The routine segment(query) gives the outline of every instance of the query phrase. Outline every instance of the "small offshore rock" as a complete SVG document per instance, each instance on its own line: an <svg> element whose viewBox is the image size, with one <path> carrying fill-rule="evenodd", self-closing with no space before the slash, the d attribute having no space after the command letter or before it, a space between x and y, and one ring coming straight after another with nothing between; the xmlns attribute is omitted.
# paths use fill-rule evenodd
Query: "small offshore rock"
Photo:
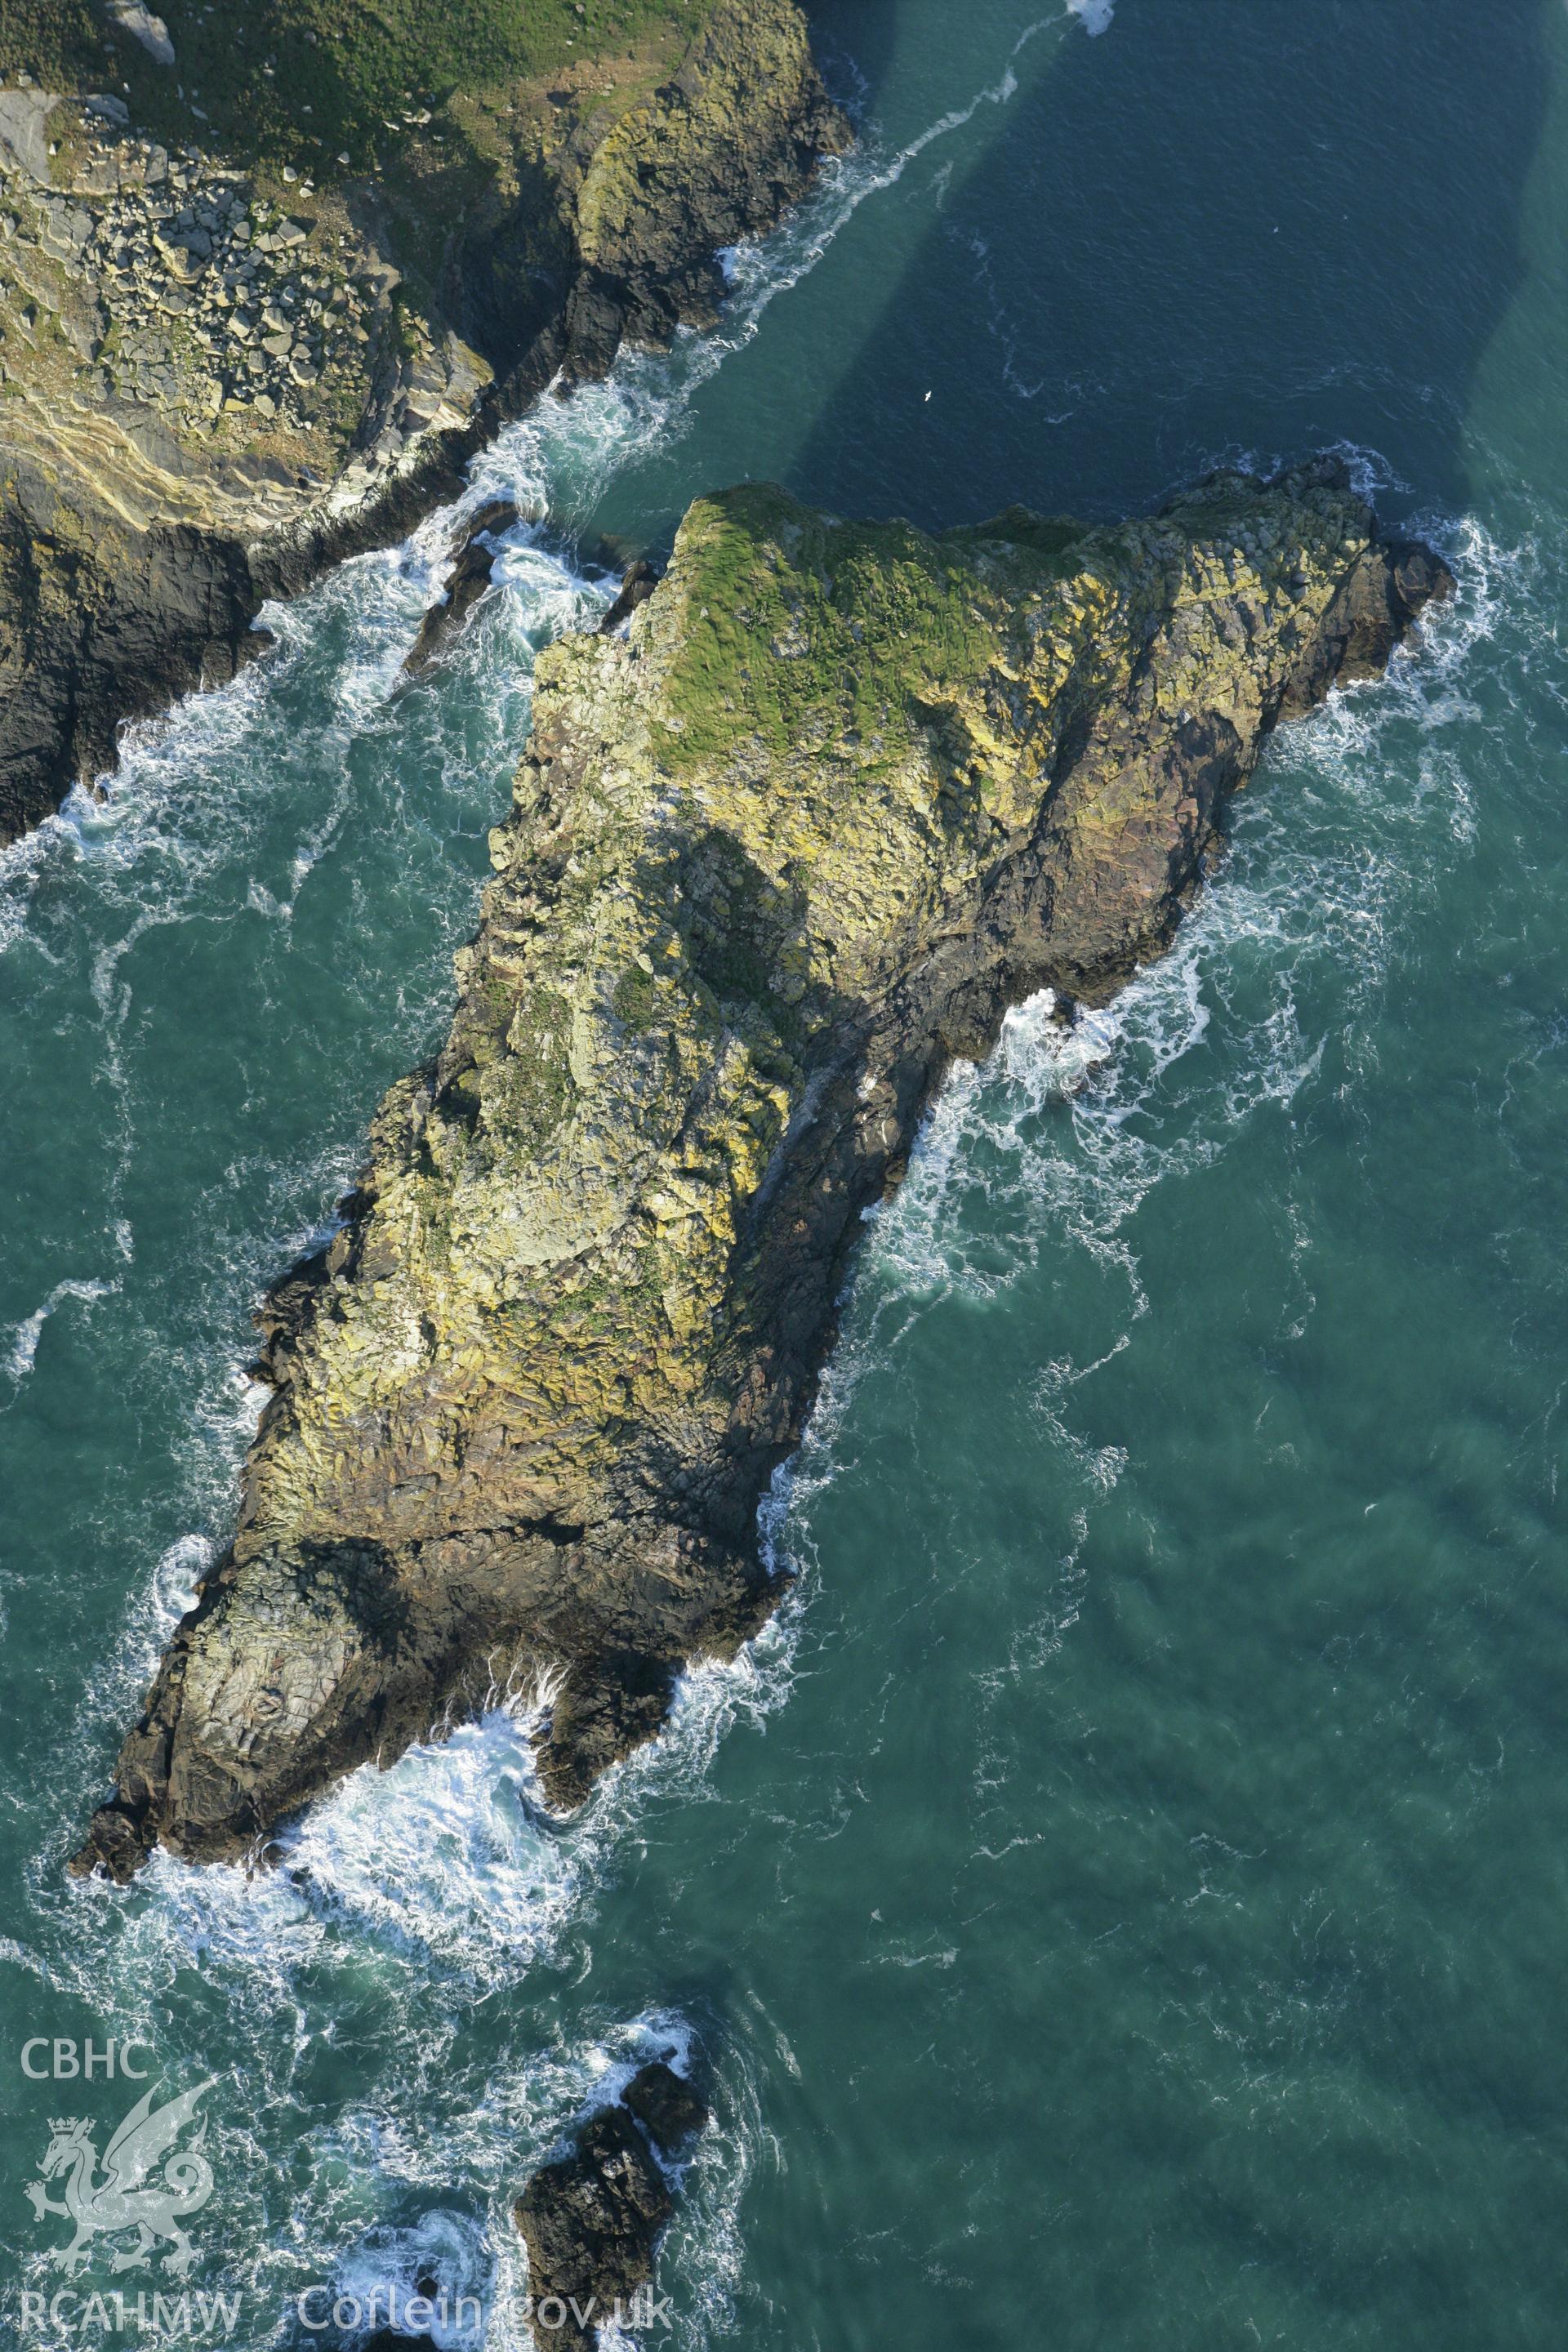
<svg viewBox="0 0 1568 2352"><path fill-rule="evenodd" d="M533 2332L538 2345L589 2345L596 2334L595 2314L609 2321L618 2302L624 2312L654 2277L658 2240L675 2211L675 2200L658 2157L670 2158L702 2128L710 2113L705 2101L664 2062L653 2062L632 2079L618 2104L600 2110L579 2126L567 2154L535 2172L514 2207L514 2221L529 2252L529 2298L534 2313L553 2301L563 2306L562 2323L553 2328L535 2319Z"/></svg>
<svg viewBox="0 0 1568 2352"><path fill-rule="evenodd" d="M623 2102L644 2126L662 2155L672 2156L702 2128L709 2117L709 2107L689 2081L676 2073L668 2063L656 2060L641 2069L623 2093Z"/></svg>
<svg viewBox="0 0 1568 2352"><path fill-rule="evenodd" d="M458 546L442 601L427 610L418 635L403 665L405 674L416 675L428 665L460 629L466 618L489 585L495 557L494 538L516 525L519 513L513 501L500 499L488 502L473 516Z"/></svg>

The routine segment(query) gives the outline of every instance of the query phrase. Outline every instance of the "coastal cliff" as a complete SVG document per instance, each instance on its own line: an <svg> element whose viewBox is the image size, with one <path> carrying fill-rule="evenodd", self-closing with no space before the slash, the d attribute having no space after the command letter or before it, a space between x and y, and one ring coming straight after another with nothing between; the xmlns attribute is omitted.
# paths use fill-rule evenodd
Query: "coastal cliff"
<svg viewBox="0 0 1568 2352"><path fill-rule="evenodd" d="M1097 530L1015 510L945 535L827 519L758 486L699 501L684 520L667 576L616 634L563 638L540 659L533 737L492 853L478 938L457 957L459 1003L441 1054L390 1092L374 1122L367 1164L331 1245L280 1280L261 1314L270 1399L247 1466L237 1538L177 1630L75 1867L129 1877L156 1841L195 1860L242 1855L286 1813L366 1760L383 1763L500 1691L538 1699L541 1781L552 1805L574 1806L604 1769L660 1727L685 1661L734 1653L780 1596L756 1547L756 1504L809 1411L864 1213L899 1182L921 1116L952 1058L986 1051L1008 1006L1043 986L1095 1002L1170 940L1224 815L1275 723L1380 670L1424 604L1452 584L1429 550L1385 540L1334 462L1264 483L1218 476L1152 518Z"/></svg>
<svg viewBox="0 0 1568 2352"><path fill-rule="evenodd" d="M550 383L602 374L624 340L661 344L683 323L710 324L722 292L719 249L771 227L805 190L818 158L848 144L848 125L826 97L796 0L638 0L637 38L624 40L626 10L595 2L595 32L561 0L530 0L517 24L555 14L573 27L552 70L508 75L491 59L482 89L446 77L437 100L374 127L382 153L355 156L368 135L341 94L342 35L299 30L305 15L263 3L238 28L174 8L153 50L115 18L104 57L76 50L68 94L26 68L0 94L0 845L16 837L112 761L119 725L233 673L267 642L251 626L267 597L296 593L331 562L397 537L460 484L468 458ZM220 123L173 76L199 70L231 99ZM336 103L349 145L334 155L309 126ZM248 33L256 75L237 79ZM0 22L0 75L13 37Z"/></svg>

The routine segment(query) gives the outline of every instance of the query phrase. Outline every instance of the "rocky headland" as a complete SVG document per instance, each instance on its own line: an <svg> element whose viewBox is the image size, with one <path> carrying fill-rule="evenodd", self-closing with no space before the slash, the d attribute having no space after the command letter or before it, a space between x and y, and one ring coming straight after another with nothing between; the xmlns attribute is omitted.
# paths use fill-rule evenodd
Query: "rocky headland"
<svg viewBox="0 0 1568 2352"><path fill-rule="evenodd" d="M267 597L295 593L333 560L401 535L432 505L457 493L467 459L548 384L603 373L624 339L659 344L681 323L710 324L722 294L719 249L773 226L849 130L823 90L796 0L643 0L632 42L595 0L596 36L558 0L528 0L578 26L552 73L456 87L385 121L376 169L323 147L308 89L329 112L331 42L264 0L240 25L213 28L211 9L108 11L100 88L89 51L66 89L18 65L0 89L0 845L17 836L113 761L120 724L226 677L267 642L251 626ZM217 126L176 77L188 38L214 78L244 47L248 24L256 69ZM289 109L263 145L241 101L279 86L279 59L259 54L272 36L302 41Z"/></svg>
<svg viewBox="0 0 1568 2352"><path fill-rule="evenodd" d="M280 1279L260 1314L269 1400L246 1470L237 1537L176 1632L75 1867L129 1877L156 1841L195 1860L243 1856L285 1815L360 1764L393 1759L502 1693L538 1706L537 1763L548 1801L564 1809L664 1721L684 1662L732 1654L780 1597L757 1546L757 1502L810 1408L864 1213L897 1184L931 1094L952 1058L986 1051L1008 1006L1043 986L1094 1003L1165 945L1196 887L1226 805L1277 724L1380 668L1448 574L1425 546L1385 539L1337 463L1324 461L1271 482L1219 476L1149 519L1097 530L1016 510L944 535L830 520L757 486L698 502L680 529L668 572L615 633L565 637L540 660L533 738L492 848L479 936L457 959L459 1003L441 1053L387 1095L331 1244Z"/></svg>

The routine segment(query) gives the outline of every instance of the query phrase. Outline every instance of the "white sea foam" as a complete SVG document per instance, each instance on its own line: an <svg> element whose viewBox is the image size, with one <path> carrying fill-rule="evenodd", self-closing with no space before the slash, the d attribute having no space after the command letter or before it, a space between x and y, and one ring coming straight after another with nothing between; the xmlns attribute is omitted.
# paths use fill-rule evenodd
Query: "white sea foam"
<svg viewBox="0 0 1568 2352"><path fill-rule="evenodd" d="M365 2315L369 2326L386 2325L395 2312L400 2316L417 2294L429 2293L422 2282L433 2283L437 2310L427 2333L437 2352L467 2352L487 2341L486 2307L492 2303L496 2265L483 2226L473 2215L436 2206L405 2226L383 2225L368 2232L335 2266L330 2296L317 2294L309 2305L312 2317L343 2298Z"/></svg>
<svg viewBox="0 0 1568 2352"><path fill-rule="evenodd" d="M1237 853L1218 871L1168 954L1136 975L1111 1004L1061 1030L1047 991L1007 1014L996 1051L984 1068L957 1065L926 1122L901 1192L878 1220L873 1255L879 1275L912 1293L957 1286L982 1297L1011 1284L1034 1259L1041 1234L1068 1233L1089 1255L1123 1271L1132 1314L1143 1302L1128 1229L1149 1192L1223 1149L1226 1137L1265 1105L1289 1106L1321 1069L1326 1038L1305 1029L1300 1006L1309 976L1331 964L1341 979L1340 1002L1352 1016L1375 994L1384 971L1395 903L1427 887L1411 843L1436 802L1447 828L1461 840L1473 818L1455 734L1475 713L1461 683L1527 553L1500 551L1472 524L1427 524L1458 570L1459 596L1431 616L1423 644L1396 656L1387 679L1338 694L1309 720L1278 737L1258 785L1234 812ZM1223 1049L1222 1067L1205 1056L1212 1025ZM965 1216L968 1198L987 1202L985 1218ZM1342 821L1347 801L1357 810L1354 827Z"/></svg>
<svg viewBox="0 0 1568 2352"><path fill-rule="evenodd" d="M989 1064L957 1071L933 1110L902 1193L870 1223L866 1276L876 1310L834 1361L806 1440L762 1514L773 1555L808 1572L779 1617L732 1666L700 1666L683 1678L670 1730L616 1770L571 1822L553 1821L538 1801L526 1699L409 1755L389 1774L358 1773L289 1832L286 1865L256 1877L156 1859L142 1890L127 1898L72 1895L85 1922L75 1988L96 2004L158 2011L197 1969L245 2056L245 2105L226 2123L225 2179L268 2178L261 2154L298 2137L299 2086L362 2001L389 2007L400 2022L351 2109L309 2124L306 2162L285 2218L242 2198L232 2228L252 2292L274 2296L329 2266L334 2280L412 2282L439 2262L502 2315L524 2285L505 2210L522 2176L635 2053L618 2026L512 2050L477 2077L461 2030L476 2001L509 2001L540 1968L584 1978L594 1961L595 1912L651 1808L703 1795L717 1748L738 1715L762 1726L788 1696L811 1582L813 1499L838 1472L843 1420L861 1370L934 1286L991 1293L1016 1278L1048 1226L1098 1258L1123 1294L1122 1347L1141 1300L1133 1223L1138 1204L1176 1168L1223 1150L1236 1125L1312 1085L1323 1045L1300 1013L1312 960L1334 959L1351 1017L1381 987L1398 894L1423 887L1413 848L1461 806L1450 738L1472 722L1472 654L1507 597L1516 560L1462 532L1454 541L1463 593L1423 652L1283 737L1264 791L1241 805L1237 852L1167 956L1108 1008L1064 1033L1044 997L1012 1014ZM748 2057L726 2040L717 2050L724 2114L695 2152L665 2259L692 2306L679 2341L708 2344L731 2328L742 2264L740 2200L771 2146ZM1071 1402L1098 1363L1062 1357L1039 1376L1037 1408L1084 1496L1037 1618L1010 1639L999 1675L1034 1670L1068 1637L1080 1604L1089 1513L1121 1474L1121 1449L1079 1436ZM195 1533L164 1550L105 1714L122 1721L171 1623L211 1559L215 1535ZM192 1438L215 1532L222 1526L246 1425L228 1357L210 1419Z"/></svg>
<svg viewBox="0 0 1568 2352"><path fill-rule="evenodd" d="M768 305L804 278L864 202L897 183L915 158L1017 92L1014 60L1058 18L1044 15L1019 33L1002 74L890 152L870 129L851 155L825 163L812 192L769 239L737 246L725 257L731 298L715 332L679 331L669 353L626 352L604 383L580 388L570 401L542 400L478 457L463 498L427 518L402 546L347 562L304 595L258 616L280 641L274 651L227 686L192 696L167 715L128 730L119 769L95 796L77 790L58 816L0 857L0 951L29 934L27 906L39 878L70 858L88 864L100 894L132 912L131 928L102 949L94 984L108 1018L126 1008L114 974L144 929L195 912L217 869L245 864L255 845L257 810L235 799L236 775L268 787L269 767L287 783L304 763L327 787L287 870L288 888L252 873L253 906L269 916L288 916L297 890L333 839L346 810L343 769L350 744L385 714L408 646L443 575L456 531L484 500L505 494L531 517L584 508L627 461L680 435L694 394L732 353L754 339ZM521 699L526 712L526 656L605 599L605 585L577 575L534 520L506 535L496 577L525 659ZM332 714L304 740L280 737L269 722L290 677L305 671Z"/></svg>
<svg viewBox="0 0 1568 2352"><path fill-rule="evenodd" d="M433 2071L431 2098L413 2130L390 2119L384 2106L354 2106L309 2138L310 2177L285 2238L300 2245L313 2242L323 2206L329 2207L348 2242L332 2264L330 2287L367 2309L374 2294L384 2308L389 2287L405 2303L422 2276L433 2277L453 2316L458 2294L480 2297L485 2312L479 2330L461 2333L451 2321L435 2331L437 2344L458 2346L478 2340L525 2348L530 2340L523 2314L528 2284L523 2250L508 2221L491 2228L479 2216L487 2207L500 2215L531 2171L563 2150L577 2123L618 2097L637 2068L658 2056L687 2074L695 2063L697 2036L689 2019L658 2009L599 2030L568 2046L537 2048L487 2077L480 2108L441 2102ZM682 2210L660 2261L667 2266L697 2245L704 2273L712 2255L721 2277L733 2240L735 2210L756 2147L754 2101L725 2103L689 2150L660 2166L680 2187ZM449 2201L455 2182L469 2194L470 2205L456 2209Z"/></svg>
<svg viewBox="0 0 1568 2352"><path fill-rule="evenodd" d="M1035 1409L1077 1504L1041 1609L1012 1634L987 1686L1040 1668L1053 1657L1079 1617L1091 1514L1126 1471L1128 1445L1085 1436L1076 1423L1076 1394L1130 1344L1148 1307L1140 1259L1140 1213L1153 1193L1222 1156L1248 1123L1265 1115L1294 1119L1323 1087L1331 1051L1352 1072L1372 1061L1390 961L1447 859L1463 853L1475 818L1468 767L1475 761L1483 650L1506 612L1512 638L1536 606L1534 548L1500 549L1474 524L1424 517L1415 526L1445 550L1459 579L1457 600L1429 615L1423 643L1397 656L1386 678L1339 694L1302 725L1281 730L1257 783L1234 810L1235 846L1164 958L1139 973L1111 1004L1061 1030L1047 991L1009 1014L989 1062L955 1067L928 1118L901 1192L875 1219L863 1274L859 1349L878 1354L897 1344L899 1319L945 1293L987 1299L1015 1285L1044 1251L1076 1253L1100 1275L1097 1352L1047 1362L1035 1382ZM1283 1327L1300 1334L1314 1304L1305 1272L1312 1240L1289 1201L1284 1205L1300 1287ZM838 1373L847 1385L857 1375L851 1349ZM1331 1031L1310 1008L1332 1006Z"/></svg>
<svg viewBox="0 0 1568 2352"><path fill-rule="evenodd" d="M485 499L506 493L529 515L586 500L632 455L679 431L694 390L756 332L766 305L805 276L861 203L896 182L912 159L1016 90L1011 60L1001 76L891 153L870 136L852 156L826 164L813 194L773 239L740 247L727 258L733 296L717 334L682 334L669 354L626 353L609 377L563 404L546 400L481 455L462 500L426 520L404 545L346 563L305 596L262 616L280 641L269 658L219 692L193 698L164 719L131 731L120 776L104 803L76 795L58 826L63 846L86 866L110 918L92 967L92 989L104 1022L106 1074L126 1101L127 1150L135 1115L119 1044L133 999L121 973L150 928L187 919L206 904L215 873L245 868L248 906L287 924L300 888L331 845L347 807L348 748L385 725L403 656L433 593L459 523ZM572 1876L516 1793L527 1785L526 1738L504 1712L452 1742L416 1752L390 1780L360 1775L303 1834L314 1897L378 1931L396 1918L405 1939L435 1932L434 1900L403 1874L387 1827L395 1806L470 1814L463 1846L468 1894L457 1906L467 1919L534 1917L543 1948ZM662 1767L634 1758L572 1830L577 1847L591 1845L620 1803L637 1801L649 1773L699 1773L734 1712L764 1715L788 1675L786 1636L776 1626L731 1667L700 1666L681 1681ZM536 646L603 604L607 587L576 573L533 521L503 535L493 596L457 656L506 672L492 634L499 626L522 680ZM190 1445L191 1499L210 1502L221 1525L221 1499L254 1425L256 1391L235 1378L230 1359L206 1368ZM277 884L252 870L270 778L289 790L303 767L324 782L317 814L293 845ZM300 1229L215 1240L214 1289L236 1302L305 1235ZM314 1171L279 1170L287 1198L326 1197L350 1175L353 1143L344 1141ZM139 1626L135 1673L167 1619L170 1576L161 1572ZM308 740L296 740L283 708L291 681L308 684L312 709L326 707ZM232 779L245 772L263 796L237 805ZM1013 58L1054 20L1044 16L1018 37ZM205 1915L198 1933L219 1932Z"/></svg>
<svg viewBox="0 0 1568 2352"><path fill-rule="evenodd" d="M60 1281L34 1312L11 1328L12 1343L5 1368L17 1382L32 1372L46 1321L69 1299L89 1306L121 1290L119 1280L73 1279Z"/></svg>
<svg viewBox="0 0 1568 2352"><path fill-rule="evenodd" d="M453 1989L465 1982L471 1995L513 1984L539 1957L560 1962L591 1898L614 1873L616 1852L650 1805L697 1793L723 1737L739 1717L759 1725L788 1697L800 1606L795 1597L733 1663L697 1663L680 1677L666 1732L606 1775L577 1814L565 1821L550 1813L538 1783L531 1746L542 1708L526 1698L410 1750L386 1771L365 1766L281 1832L282 1865L252 1876L238 1867L194 1869L160 1853L152 1865L171 1934L191 1953L221 1954L253 1967L264 1952L276 1981L316 1959L344 1933L371 1942L389 1965L420 1979L434 1967ZM189 1538L164 1563L160 1597L164 1639L174 1606L188 1601L184 1579L207 1563L198 1539ZM138 1644L151 1661L160 1644L153 1625Z"/></svg>

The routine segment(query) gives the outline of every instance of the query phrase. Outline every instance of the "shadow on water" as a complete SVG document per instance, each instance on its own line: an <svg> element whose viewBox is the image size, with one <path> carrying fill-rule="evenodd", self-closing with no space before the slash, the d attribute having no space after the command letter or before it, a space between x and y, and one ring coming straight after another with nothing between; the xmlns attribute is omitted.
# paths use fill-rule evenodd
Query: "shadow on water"
<svg viewBox="0 0 1568 2352"><path fill-rule="evenodd" d="M884 86L897 46L899 0L818 0L806 7L814 47L833 95L846 105L874 104L876 92Z"/></svg>
<svg viewBox="0 0 1568 2352"><path fill-rule="evenodd" d="M1019 90L967 178L943 180L951 151L931 150L910 173L896 200L928 206L931 225L898 291L831 392L790 469L792 488L831 505L943 523L993 510L1007 499L1101 516L1139 505L1227 453L1273 459L1342 439L1380 451L1422 505L1466 503L1465 415L1477 365L1519 282L1521 195L1542 128L1548 84L1539 0L1478 11L1468 0L1205 0L1202 8L1120 0L1105 37L1047 36L1017 58ZM825 36L853 46L874 104L894 44L891 10L822 10Z"/></svg>

